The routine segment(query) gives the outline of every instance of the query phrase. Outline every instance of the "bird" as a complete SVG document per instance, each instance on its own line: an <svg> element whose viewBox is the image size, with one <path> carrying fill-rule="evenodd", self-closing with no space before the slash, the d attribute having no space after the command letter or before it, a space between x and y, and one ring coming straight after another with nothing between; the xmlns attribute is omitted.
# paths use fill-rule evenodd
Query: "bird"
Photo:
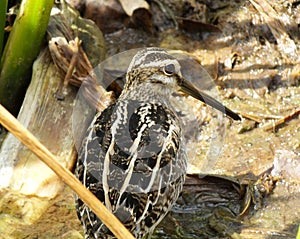
<svg viewBox="0 0 300 239"><path fill-rule="evenodd" d="M118 99L103 111L96 114L87 130L79 150L75 173L78 178L124 225L137 239L150 238L155 228L170 210L176 201L182 189L186 174L187 160L181 122L179 117L171 106L170 99L171 94L179 90L215 108L235 120L240 120L240 116L207 94L199 90L190 82L183 78L179 62L164 49L153 47L139 50L131 61L127 70L125 87ZM77 214L83 226L86 239L111 238L116 238L112 233L101 221L78 197L76 200Z"/></svg>

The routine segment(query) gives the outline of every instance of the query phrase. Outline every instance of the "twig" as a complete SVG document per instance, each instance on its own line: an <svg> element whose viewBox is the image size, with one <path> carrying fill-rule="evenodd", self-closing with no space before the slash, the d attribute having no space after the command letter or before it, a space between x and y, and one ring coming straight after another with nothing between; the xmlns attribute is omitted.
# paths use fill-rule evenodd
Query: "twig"
<svg viewBox="0 0 300 239"><path fill-rule="evenodd" d="M78 195L81 199L99 218L113 233L117 238L122 239L135 239L132 235L116 217L98 200L94 194L93 194L81 184L81 183L71 172L60 165L54 155L43 145L36 139L34 135L30 133L27 129L22 126L17 119L13 116L0 104L0 123L7 129L16 137L35 154L50 168Z"/></svg>
<svg viewBox="0 0 300 239"><path fill-rule="evenodd" d="M72 46L73 50L73 54L71 58L69 66L64 79L63 87L66 88L68 85L70 79L71 79L74 69L75 69L78 58L79 47L80 47L81 42L77 36L74 41L74 45Z"/></svg>
<svg viewBox="0 0 300 239"><path fill-rule="evenodd" d="M243 118L251 120L257 123L261 123L265 120L271 119L274 120L282 119L282 116L275 115L271 115L257 114L257 115L245 113L246 112L239 112L237 113L243 117Z"/></svg>
<svg viewBox="0 0 300 239"><path fill-rule="evenodd" d="M262 121L261 117L255 115L247 114L249 113L240 112L239 113L243 118L251 120L257 123L261 123Z"/></svg>
<svg viewBox="0 0 300 239"><path fill-rule="evenodd" d="M273 130L277 127L283 124L297 115L300 114L300 108L298 109L297 109L293 112L274 122L269 123L262 127L265 131Z"/></svg>

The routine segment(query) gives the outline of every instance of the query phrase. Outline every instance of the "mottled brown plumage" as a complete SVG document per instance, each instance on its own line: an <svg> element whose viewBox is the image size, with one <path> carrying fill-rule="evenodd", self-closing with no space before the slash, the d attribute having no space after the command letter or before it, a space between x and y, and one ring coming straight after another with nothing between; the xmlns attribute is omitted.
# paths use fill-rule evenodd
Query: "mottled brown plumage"
<svg viewBox="0 0 300 239"><path fill-rule="evenodd" d="M88 129L85 138L79 151L76 173L81 182L102 201L109 210L116 215L133 234L137 238L141 238L152 233L155 228L168 212L178 197L184 182L186 167L186 161L185 148L180 121L172 108L169 100L170 96L174 91L181 90L204 102L224 112L233 118L238 119L237 115L207 95L200 92L193 86L182 78L178 61L163 50L158 48L148 48L138 52L133 59L128 69L126 78L127 82L122 93L117 101L102 112L97 114ZM107 228L79 198L77 201L78 215L84 227L86 238L115 238Z"/></svg>

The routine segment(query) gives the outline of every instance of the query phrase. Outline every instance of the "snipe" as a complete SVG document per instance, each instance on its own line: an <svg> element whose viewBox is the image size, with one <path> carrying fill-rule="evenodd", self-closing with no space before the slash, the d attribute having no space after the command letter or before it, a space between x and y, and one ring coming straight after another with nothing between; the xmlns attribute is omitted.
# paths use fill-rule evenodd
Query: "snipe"
<svg viewBox="0 0 300 239"><path fill-rule="evenodd" d="M118 100L102 112L96 115L86 133L85 138L79 151L76 173L81 182L103 202L109 210L115 214L132 233L137 238L141 238L152 233L154 229L165 216L177 199L184 183L186 167L186 157L180 121L170 105L169 96L175 91L180 90L223 112L235 120L241 119L238 115L211 97L195 88L192 84L182 78L178 61L163 50L158 48L148 48L138 52L131 62L127 72L125 86ZM106 227L82 201L78 198L77 203L79 218L84 226L86 238L114 238L113 234Z"/></svg>

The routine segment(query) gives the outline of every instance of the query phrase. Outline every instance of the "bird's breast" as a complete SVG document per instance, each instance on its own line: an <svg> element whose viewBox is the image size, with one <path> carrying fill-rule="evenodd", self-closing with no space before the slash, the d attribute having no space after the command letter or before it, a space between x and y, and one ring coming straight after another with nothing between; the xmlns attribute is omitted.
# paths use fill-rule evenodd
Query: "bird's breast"
<svg viewBox="0 0 300 239"><path fill-rule="evenodd" d="M114 188L122 191L131 190L139 192L146 192L157 189L176 179L185 173L185 154L183 149L184 145L181 139L181 129L180 122L175 113L163 104L146 102L133 100L127 101L124 100L110 106L100 114L96 116L87 133L87 138L83 144L80 154L80 159L86 167L86 170L92 173L94 178L99 181L107 188Z"/></svg>

